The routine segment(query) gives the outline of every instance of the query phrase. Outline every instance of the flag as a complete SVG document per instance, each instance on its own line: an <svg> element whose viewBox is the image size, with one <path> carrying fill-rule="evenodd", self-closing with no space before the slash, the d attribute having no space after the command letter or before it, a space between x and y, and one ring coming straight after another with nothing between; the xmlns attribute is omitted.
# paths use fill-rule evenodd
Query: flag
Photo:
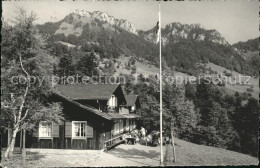
<svg viewBox="0 0 260 168"><path fill-rule="evenodd" d="M160 40L161 33L161 29L160 16L160 9L158 13L159 15L159 21L157 22L156 29L157 38L156 42L157 44Z"/></svg>
<svg viewBox="0 0 260 168"><path fill-rule="evenodd" d="M160 42L159 41L160 35L160 28L159 24L160 24L158 20L156 27L156 32L157 38L156 43Z"/></svg>

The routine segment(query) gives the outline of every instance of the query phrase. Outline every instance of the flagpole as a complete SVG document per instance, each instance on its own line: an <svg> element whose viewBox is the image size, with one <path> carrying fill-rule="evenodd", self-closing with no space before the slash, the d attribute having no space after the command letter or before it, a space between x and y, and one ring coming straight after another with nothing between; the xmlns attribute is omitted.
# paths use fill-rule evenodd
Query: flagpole
<svg viewBox="0 0 260 168"><path fill-rule="evenodd" d="M159 49L160 65L160 143L161 141L160 146L160 164L163 165L163 143L162 130L163 132L162 125L162 65L161 50L161 21L160 6L160 1L159 4Z"/></svg>

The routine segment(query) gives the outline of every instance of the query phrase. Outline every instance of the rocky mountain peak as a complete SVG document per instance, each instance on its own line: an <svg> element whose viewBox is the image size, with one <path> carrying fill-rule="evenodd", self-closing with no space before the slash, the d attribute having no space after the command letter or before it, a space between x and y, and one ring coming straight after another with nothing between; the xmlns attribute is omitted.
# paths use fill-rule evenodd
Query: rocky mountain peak
<svg viewBox="0 0 260 168"><path fill-rule="evenodd" d="M218 31L214 30L209 30L205 29L202 25L198 24L182 24L178 22L175 22L168 24L163 28L162 29L162 41L164 45L168 42L178 42L183 39L188 39L198 41L205 41L205 40L225 45L228 45L228 42L222 37ZM147 31L142 31L139 35L143 36L145 40L155 43L157 38L155 32L155 28L153 28Z"/></svg>
<svg viewBox="0 0 260 168"><path fill-rule="evenodd" d="M85 10L75 10L75 11L71 13L76 14L82 16L82 17L87 16L89 17L90 16L90 12L89 12Z"/></svg>
<svg viewBox="0 0 260 168"><path fill-rule="evenodd" d="M74 10L76 11L72 12L72 15L75 15L81 18L79 19L82 20L82 18L86 18L84 20L92 21L96 19L100 20L101 21L109 24L113 26L114 25L119 27L129 32L137 35L137 31L134 24L126 20L122 19L117 19L104 12L97 11L91 12L90 12L86 10Z"/></svg>

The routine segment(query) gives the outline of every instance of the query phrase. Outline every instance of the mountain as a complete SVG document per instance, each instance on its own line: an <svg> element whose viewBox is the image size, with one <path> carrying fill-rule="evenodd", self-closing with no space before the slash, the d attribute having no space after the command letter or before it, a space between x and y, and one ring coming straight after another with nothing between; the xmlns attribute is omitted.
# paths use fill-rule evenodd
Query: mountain
<svg viewBox="0 0 260 168"><path fill-rule="evenodd" d="M121 28L129 32L137 35L137 32L134 24L126 20L120 19L116 19L106 13L98 11L93 12L89 12L85 10L75 10L75 11L66 16L62 21L56 22L55 26L56 28L55 32L49 32L47 33L54 34L63 34L66 36L73 34L77 36L80 36L83 30L84 25L89 24L99 24L104 28L106 28L113 29L114 31L113 26L116 26ZM51 24L49 23L48 23L46 24Z"/></svg>
<svg viewBox="0 0 260 168"><path fill-rule="evenodd" d="M146 59L151 61L155 61L155 54L158 53L156 45L153 44L147 41L138 35L137 31L135 28L134 24L126 20L117 19L105 13L97 11L92 13L87 11L81 10L77 10L65 16L65 18L58 22L53 23L49 22L42 25L37 25L39 32L47 36L51 48L57 41L61 41L82 47L83 50L91 50L93 49L101 55L101 58L105 57L108 58L117 58L120 54L140 56Z"/></svg>
<svg viewBox="0 0 260 168"><path fill-rule="evenodd" d="M49 45L52 49L58 41L68 43L76 46L80 46L83 51L88 52L93 50L100 55L100 58L117 58L121 55L132 56L145 59L152 62L158 66L159 59L158 58L158 46L155 42L156 38L155 27L147 31L136 30L134 24L126 20L117 19L111 16L106 13L97 11L93 12L89 12L84 10L77 10L67 15L64 19L57 22L49 22L42 25L37 25L39 32L47 36ZM258 76L258 68L255 66L251 66L253 61L247 61L241 53L237 52L235 48L229 44L221 35L218 31L204 29L201 25L197 24L187 25L189 24L183 24L176 22L178 23L171 23L162 28L162 39L163 45L162 52L163 59L170 68L193 75L196 75L197 71L196 63L205 63L210 62L228 69L232 69L243 74Z"/></svg>
<svg viewBox="0 0 260 168"><path fill-rule="evenodd" d="M162 28L162 41L164 45L169 42L173 42L176 43L181 41L182 40L186 39L192 40L209 42L213 42L225 45L228 45L228 42L222 37L218 31L214 30L207 30L203 28L200 24L192 24L190 25L186 24L182 24L178 22L167 24L165 28ZM155 27L147 31L140 31L139 34L145 39L151 42L155 43L156 39L157 39L155 31Z"/></svg>

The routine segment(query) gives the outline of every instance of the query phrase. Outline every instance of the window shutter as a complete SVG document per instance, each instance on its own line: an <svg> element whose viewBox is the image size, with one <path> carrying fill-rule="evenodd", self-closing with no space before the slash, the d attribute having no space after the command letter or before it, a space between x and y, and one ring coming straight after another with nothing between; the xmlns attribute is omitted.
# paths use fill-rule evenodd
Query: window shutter
<svg viewBox="0 0 260 168"><path fill-rule="evenodd" d="M34 132L33 130L33 137L39 137L39 125Z"/></svg>
<svg viewBox="0 0 260 168"><path fill-rule="evenodd" d="M93 138L93 126L91 125L88 124L90 123L87 123L86 128L87 134L86 132L86 137L89 138Z"/></svg>
<svg viewBox="0 0 260 168"><path fill-rule="evenodd" d="M70 122L66 121L65 126L65 137L72 137L72 122Z"/></svg>
<svg viewBox="0 0 260 168"><path fill-rule="evenodd" d="M52 137L59 137L59 125L55 123L52 123Z"/></svg>

